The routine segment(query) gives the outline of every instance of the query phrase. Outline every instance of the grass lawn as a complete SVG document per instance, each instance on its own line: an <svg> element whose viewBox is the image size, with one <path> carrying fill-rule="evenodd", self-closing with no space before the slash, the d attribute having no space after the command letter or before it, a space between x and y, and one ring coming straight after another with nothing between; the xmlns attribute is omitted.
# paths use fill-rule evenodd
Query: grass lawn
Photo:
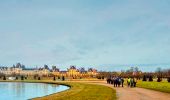
<svg viewBox="0 0 170 100"><path fill-rule="evenodd" d="M62 84L67 85L72 87L68 90L61 92L52 94L47 96L36 98L32 99L35 100L116 100L116 91L109 87L101 85L90 84L86 83L72 82L57 82L46 80L26 80L22 81L10 81L13 82L32 82L37 83L35 82L42 83L51 83Z"/></svg>
<svg viewBox="0 0 170 100"><path fill-rule="evenodd" d="M66 91L62 92L47 96L39 98L35 98L35 100L47 100L51 99L56 100L116 100L116 91L108 87L100 85L89 84L74 82L65 82L61 84L71 85L71 89Z"/></svg>
<svg viewBox="0 0 170 100"><path fill-rule="evenodd" d="M164 81L162 82L158 82L152 81L154 82L148 82L138 81L137 83L137 87L146 88L146 89L150 89L158 91L170 93L170 83Z"/></svg>

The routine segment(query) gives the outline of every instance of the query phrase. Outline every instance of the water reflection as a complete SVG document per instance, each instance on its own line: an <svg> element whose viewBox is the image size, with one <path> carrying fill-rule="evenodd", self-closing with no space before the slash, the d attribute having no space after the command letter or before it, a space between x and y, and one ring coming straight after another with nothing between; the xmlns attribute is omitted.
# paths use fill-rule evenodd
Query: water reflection
<svg viewBox="0 0 170 100"><path fill-rule="evenodd" d="M0 82L0 100L6 100L4 99L11 100L24 100L32 98L39 97L47 95L58 92L63 91L69 89L69 87L60 85L51 84L35 83L28 83L6 82Z"/></svg>

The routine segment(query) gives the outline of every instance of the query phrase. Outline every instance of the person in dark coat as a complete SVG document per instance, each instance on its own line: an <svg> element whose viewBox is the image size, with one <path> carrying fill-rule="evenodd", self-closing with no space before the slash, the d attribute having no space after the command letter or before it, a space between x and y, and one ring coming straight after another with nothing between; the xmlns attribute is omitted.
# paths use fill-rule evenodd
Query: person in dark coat
<svg viewBox="0 0 170 100"><path fill-rule="evenodd" d="M115 83L114 82L113 78L111 78L111 84Z"/></svg>
<svg viewBox="0 0 170 100"><path fill-rule="evenodd" d="M122 78L118 77L118 87L120 87L121 83L121 79Z"/></svg>
<svg viewBox="0 0 170 100"><path fill-rule="evenodd" d="M116 86L116 78L113 78L113 82L115 88Z"/></svg>
<svg viewBox="0 0 170 100"><path fill-rule="evenodd" d="M119 85L119 79L118 77L115 79L116 85L117 88Z"/></svg>
<svg viewBox="0 0 170 100"><path fill-rule="evenodd" d="M109 78L107 78L107 84L109 84Z"/></svg>
<svg viewBox="0 0 170 100"><path fill-rule="evenodd" d="M121 82L123 88L124 81L123 77L122 79L121 77Z"/></svg>

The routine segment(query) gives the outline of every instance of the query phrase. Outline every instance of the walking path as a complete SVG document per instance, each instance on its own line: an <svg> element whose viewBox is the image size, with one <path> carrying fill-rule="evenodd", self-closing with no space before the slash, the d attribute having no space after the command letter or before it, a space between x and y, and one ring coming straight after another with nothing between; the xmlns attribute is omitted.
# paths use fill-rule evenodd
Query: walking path
<svg viewBox="0 0 170 100"><path fill-rule="evenodd" d="M112 87L114 86L106 83L107 82L101 81L93 81L93 82L91 81L86 82L90 84L95 84L104 85L112 88L115 89L117 94L118 100L170 100L170 95L169 93L165 93L157 91L147 89L141 88L130 88L125 86L123 87Z"/></svg>

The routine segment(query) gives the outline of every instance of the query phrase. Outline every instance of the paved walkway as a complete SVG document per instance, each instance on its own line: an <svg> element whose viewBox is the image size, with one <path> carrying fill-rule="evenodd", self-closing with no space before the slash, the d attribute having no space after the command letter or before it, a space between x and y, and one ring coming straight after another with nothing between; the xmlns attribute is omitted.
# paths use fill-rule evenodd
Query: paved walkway
<svg viewBox="0 0 170 100"><path fill-rule="evenodd" d="M123 87L118 87L114 88L113 85L107 84L106 83L106 82L99 81L97 82L95 81L91 82L93 81L89 81L86 83L95 84L96 84L108 86L114 89L115 89L117 94L118 100L170 100L170 93L165 93L157 91L147 89L141 88L136 88L138 87L134 88L130 88L126 87L126 86L122 88Z"/></svg>

